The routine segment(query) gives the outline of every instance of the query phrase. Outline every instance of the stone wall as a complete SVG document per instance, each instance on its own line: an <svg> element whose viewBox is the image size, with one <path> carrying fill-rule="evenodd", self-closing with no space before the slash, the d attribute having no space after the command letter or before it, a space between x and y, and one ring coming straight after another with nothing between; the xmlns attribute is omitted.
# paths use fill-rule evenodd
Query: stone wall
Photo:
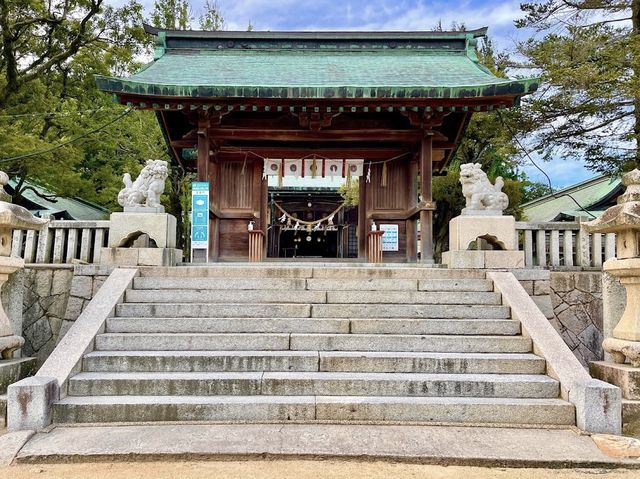
<svg viewBox="0 0 640 479"><path fill-rule="evenodd" d="M25 339L25 344L22 350L22 356L36 357L39 367L53 350L61 337L61 328L65 315L73 273L73 267L66 265L53 266L49 265L30 265L21 272L23 286L22 309L22 335Z"/></svg>
<svg viewBox="0 0 640 479"><path fill-rule="evenodd" d="M3 289L4 305L22 305L22 325L16 324L17 333L25 337L25 344L22 350L22 356L36 357L38 367L43 363L105 280L113 268L94 265L29 265L11 280L15 285ZM23 288L16 287L21 280ZM14 315L9 312L10 317L19 317L20 315ZM11 298L5 297L11 291ZM16 297L17 291L22 293Z"/></svg>
<svg viewBox="0 0 640 479"><path fill-rule="evenodd" d="M583 365L587 366L589 362L603 359L602 343L603 339L602 272L552 272L550 282L551 298L554 316L550 321Z"/></svg>
<svg viewBox="0 0 640 479"><path fill-rule="evenodd" d="M60 333L61 338L66 333L76 320L80 314L102 285L114 268L111 266L89 265L76 265L70 287L69 298Z"/></svg>

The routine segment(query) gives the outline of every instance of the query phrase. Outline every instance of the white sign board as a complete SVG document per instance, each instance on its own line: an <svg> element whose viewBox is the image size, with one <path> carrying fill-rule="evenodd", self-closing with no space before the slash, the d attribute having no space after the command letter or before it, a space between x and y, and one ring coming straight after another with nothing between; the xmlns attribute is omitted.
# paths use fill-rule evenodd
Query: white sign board
<svg viewBox="0 0 640 479"><path fill-rule="evenodd" d="M384 231L381 242L382 251L399 251L398 224L380 224L379 227L380 231Z"/></svg>

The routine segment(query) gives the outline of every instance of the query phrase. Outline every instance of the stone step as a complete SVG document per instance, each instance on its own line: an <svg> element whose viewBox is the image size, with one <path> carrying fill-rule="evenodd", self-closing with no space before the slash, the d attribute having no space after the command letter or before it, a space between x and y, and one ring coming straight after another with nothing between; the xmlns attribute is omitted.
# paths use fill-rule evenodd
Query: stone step
<svg viewBox="0 0 640 479"><path fill-rule="evenodd" d="M451 305L498 305L502 303L501 294L492 292L461 292L457 291L437 292L386 291L329 291L325 302L330 303L361 304L416 304Z"/></svg>
<svg viewBox="0 0 640 479"><path fill-rule="evenodd" d="M368 396L491 397L557 398L559 394L559 382L544 375L470 374L375 373L317 372L161 372L125 373L83 372L71 377L68 386L68 394L72 396L175 395L286 395L299 396L312 395L335 396Z"/></svg>
<svg viewBox="0 0 640 479"><path fill-rule="evenodd" d="M544 374L546 370L546 361L542 358L530 353L464 353L442 352L437 353L421 352L381 352L319 351L320 360L319 371L352 372L385 372L428 373L443 373L456 374L460 373L477 374Z"/></svg>
<svg viewBox="0 0 640 479"><path fill-rule="evenodd" d="M115 333L248 333L270 332L275 333L305 332L312 333L349 333L349 319L283 318L146 318L116 317L107 319L106 332Z"/></svg>
<svg viewBox="0 0 640 479"><path fill-rule="evenodd" d="M125 298L126 303L164 303L169 302L192 303L339 303L362 304L360 303L393 304L403 303L410 304L451 304L496 305L501 304L501 294L492 292L468 292L464 291L442 292L402 291L319 291L299 290L294 292L287 290L224 290L202 289L195 290L181 289L162 290L158 289L134 290L126 291Z"/></svg>
<svg viewBox="0 0 640 479"><path fill-rule="evenodd" d="M200 290L204 289L225 290L306 290L306 280L293 278L234 278L180 277L147 277L143 276L134 278L133 287L138 290L143 289L187 289Z"/></svg>
<svg viewBox="0 0 640 479"><path fill-rule="evenodd" d="M211 350L289 350L290 334L263 333L215 334L177 333L164 334L160 333L108 333L95 336L96 350L117 351L139 350L154 351L188 351Z"/></svg>
<svg viewBox="0 0 640 479"><path fill-rule="evenodd" d="M364 291L493 291L493 281L484 279L429 279L425 280L411 279L325 279L283 278L226 278L204 277L151 277L143 276L134 279L133 287L137 290L159 289L228 290L300 290L339 291L343 290Z"/></svg>
<svg viewBox="0 0 640 479"><path fill-rule="evenodd" d="M508 353L520 353L531 352L532 344L530 339L520 336L466 336L462 337L454 335L412 335L390 334L384 335L366 334L291 334L289 350L346 351L374 351L439 352Z"/></svg>
<svg viewBox="0 0 640 479"><path fill-rule="evenodd" d="M426 280L408 279L306 279L306 288L310 290L341 291L418 291L493 291L493 281L484 279L430 279Z"/></svg>
<svg viewBox="0 0 640 479"><path fill-rule="evenodd" d="M531 352L531 339L519 336L458 336L454 335L346 334L274 333L107 333L96 336L96 350L105 351L196 351L269 350L322 351L382 351L435 352L520 353Z"/></svg>
<svg viewBox="0 0 640 479"><path fill-rule="evenodd" d="M404 421L419 422L481 424L575 425L575 411L571 404L559 399L459 398L418 397L296 396L105 396L73 397L69 396L54 404L53 417L55 423L93 423L174 421L251 422L324 421L369 421L379 423Z"/></svg>
<svg viewBox="0 0 640 479"><path fill-rule="evenodd" d="M139 318L117 317L107 319L106 333L256 333L260 332L283 333L363 333L386 334L422 334L497 335L516 335L520 333L520 323L511 319L503 320L468 319L429 319L425 320L413 319L354 319L282 318Z"/></svg>
<svg viewBox="0 0 640 479"><path fill-rule="evenodd" d="M196 317L207 318L215 317L222 318L310 318L392 318L419 319L432 318L455 319L507 319L511 317L510 308L506 306L490 305L468 305L366 304L290 304L206 303L124 303L116 306L116 316L123 317L192 318Z"/></svg>
<svg viewBox="0 0 640 479"><path fill-rule="evenodd" d="M306 278L331 279L475 279L486 279L485 271L473 269L452 269L395 264L373 266L364 264L338 264L327 266L311 263L305 265L295 264L266 264L254 265L246 263L242 264L208 265L199 266L163 267L140 268L141 277L196 278Z"/></svg>
<svg viewBox="0 0 640 479"><path fill-rule="evenodd" d="M501 374L545 374L546 360L533 354L446 353L376 352L260 351L94 351L84 356L83 370L89 372L213 372L236 371L312 371L335 372L375 372Z"/></svg>
<svg viewBox="0 0 640 479"><path fill-rule="evenodd" d="M94 351L85 355L83 359L83 371L90 372L219 372L232 371L243 372L278 371L318 371L320 359L318 351Z"/></svg>
<svg viewBox="0 0 640 479"><path fill-rule="evenodd" d="M238 317L257 318L309 318L311 314L311 305L307 304L252 304L190 303L158 303L152 304L144 303L117 304L116 311L116 316L123 317L218 317L236 318Z"/></svg>
<svg viewBox="0 0 640 479"><path fill-rule="evenodd" d="M511 317L510 308L506 306L486 305L450 305L380 304L313 304L311 316L319 318L342 318L346 317L363 318L442 318L454 319L456 318L507 319Z"/></svg>
<svg viewBox="0 0 640 479"><path fill-rule="evenodd" d="M314 291L300 290L295 292L287 290L207 290L173 289L169 290L128 290L125 294L125 303L165 303L169 302L192 303L279 303L326 303L327 293L323 291Z"/></svg>

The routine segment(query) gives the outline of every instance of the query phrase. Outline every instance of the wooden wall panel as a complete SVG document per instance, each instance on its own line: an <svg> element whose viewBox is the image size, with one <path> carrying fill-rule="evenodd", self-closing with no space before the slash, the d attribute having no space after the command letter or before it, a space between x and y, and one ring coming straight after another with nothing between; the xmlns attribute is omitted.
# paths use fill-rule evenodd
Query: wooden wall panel
<svg viewBox="0 0 640 479"><path fill-rule="evenodd" d="M370 190L370 200L369 205L372 211L399 210L406 209L407 205L407 163L400 161L387 163L387 179L386 186L382 187L382 182L383 164L378 164L372 165L371 178L371 182L367 184Z"/></svg>
<svg viewBox="0 0 640 479"><path fill-rule="evenodd" d="M233 209L248 210L253 208L254 196L255 191L254 184L254 178L255 170L253 161L245 163L238 161L222 161L220 164L220 181L218 181L220 207L223 212L226 209Z"/></svg>
<svg viewBox="0 0 640 479"><path fill-rule="evenodd" d="M248 260L248 248L249 242L247 228L247 221L243 219L221 219L219 222L219 234L220 260Z"/></svg>

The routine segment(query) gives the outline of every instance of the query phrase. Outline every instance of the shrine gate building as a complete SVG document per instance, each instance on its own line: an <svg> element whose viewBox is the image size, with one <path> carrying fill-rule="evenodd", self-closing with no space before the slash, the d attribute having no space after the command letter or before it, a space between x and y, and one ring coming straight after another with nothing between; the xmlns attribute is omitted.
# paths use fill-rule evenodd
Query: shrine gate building
<svg viewBox="0 0 640 479"><path fill-rule="evenodd" d="M209 257L212 261L248 259L248 223L254 220L256 228L265 231L280 218L280 212L270 211L268 177L298 176L360 178L356 241L358 258L366 257L366 237L373 223L397 226L398 250L384 254L385 261L433 261L433 204L431 188L432 176L442 172L451 158L472 113L514 106L521 96L536 91L538 79L513 80L497 77L477 61L476 41L486 34L486 29L461 32L219 32L157 30L146 25L147 32L155 36L155 60L129 78L96 77L99 89L113 94L119 103L155 111L175 161L187 170L197 172L197 180L210 182L210 224ZM306 224L302 218L300 227L310 229L318 223ZM324 218L323 228L334 218ZM418 224L421 238L418 252ZM268 241L261 246L267 252Z"/></svg>

